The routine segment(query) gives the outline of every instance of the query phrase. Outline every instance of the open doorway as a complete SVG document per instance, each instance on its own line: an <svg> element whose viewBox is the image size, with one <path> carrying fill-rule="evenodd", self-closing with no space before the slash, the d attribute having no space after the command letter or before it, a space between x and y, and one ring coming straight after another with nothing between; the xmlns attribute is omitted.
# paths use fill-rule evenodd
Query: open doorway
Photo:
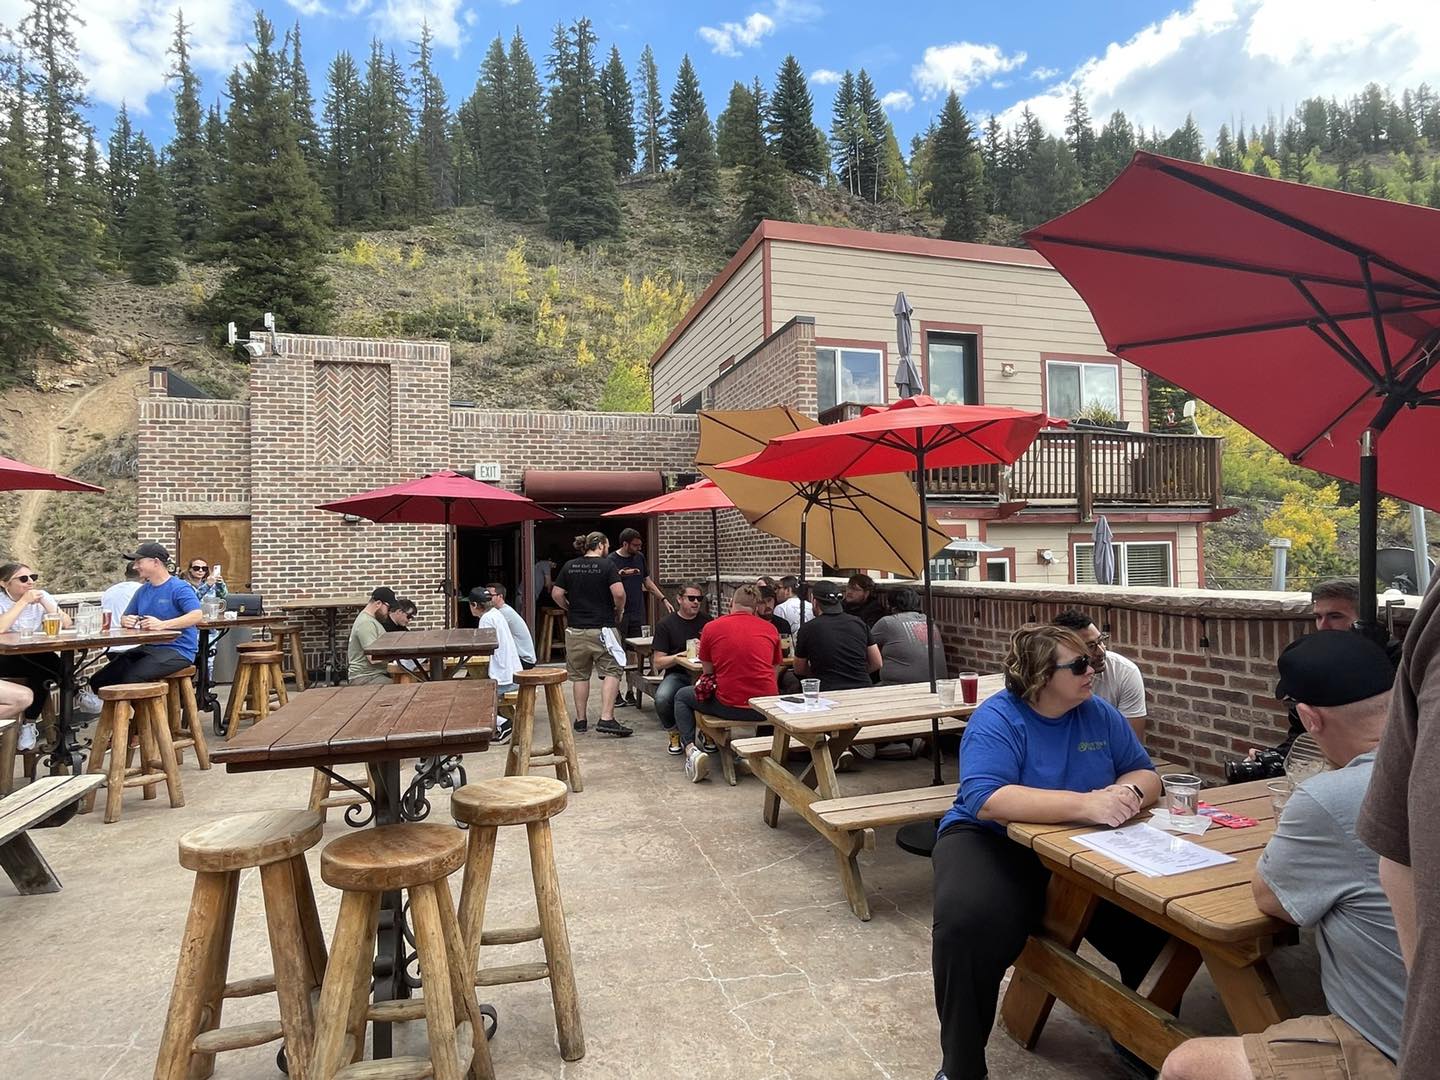
<svg viewBox="0 0 1440 1080"><path fill-rule="evenodd" d="M536 565L547 559L554 563L554 574L569 560L578 554L573 547L575 538L593 531L603 532L609 538L612 551L617 547L619 534L626 528L637 528L645 540L644 552L651 577L656 578L655 532L650 519L641 517L632 519L577 515L572 513L562 519L537 522L534 527L534 548ZM532 587L536 590L538 604L548 604L548 599L538 595L542 579L539 571L532 571Z"/></svg>
<svg viewBox="0 0 1440 1080"><path fill-rule="evenodd" d="M520 586L520 526L510 526L496 529L458 528L456 538L455 583L458 593L456 626L473 628L478 622L471 612L464 596L473 588L497 581L505 587L508 596L514 596Z"/></svg>

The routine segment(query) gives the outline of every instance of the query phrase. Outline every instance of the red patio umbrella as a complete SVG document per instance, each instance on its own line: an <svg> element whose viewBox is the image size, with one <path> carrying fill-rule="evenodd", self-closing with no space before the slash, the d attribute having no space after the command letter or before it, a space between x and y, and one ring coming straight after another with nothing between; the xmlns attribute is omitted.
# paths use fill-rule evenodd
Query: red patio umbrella
<svg viewBox="0 0 1440 1080"><path fill-rule="evenodd" d="M722 509L734 509L734 503L712 480L703 479L679 489L607 512L604 517L630 517L674 513L709 511L712 519L712 542L714 551L717 611L723 597L721 576L718 529L718 511Z"/></svg>
<svg viewBox="0 0 1440 1080"><path fill-rule="evenodd" d="M1026 238L1073 285L1088 305L1110 351L1208 401L1299 465L1361 484L1360 570L1361 616L1373 626L1377 492L1440 509L1440 474L1431 461L1440 430L1431 407L1440 403L1440 274L1433 269L1440 242L1440 212L1140 153L1104 192L1076 209L1027 233Z"/></svg>
<svg viewBox="0 0 1440 1080"><path fill-rule="evenodd" d="M75 480L10 458L0 457L0 490L43 490L99 493L105 491L101 487Z"/></svg>
<svg viewBox="0 0 1440 1080"><path fill-rule="evenodd" d="M445 598L444 621L448 628L450 620L451 572L448 527L455 526L490 528L532 520L556 519L560 517L522 495L466 477L449 470L443 470L420 478L359 494L317 507L322 510L368 518L378 523L438 524L447 526L447 541L445 545L445 578L440 590Z"/></svg>

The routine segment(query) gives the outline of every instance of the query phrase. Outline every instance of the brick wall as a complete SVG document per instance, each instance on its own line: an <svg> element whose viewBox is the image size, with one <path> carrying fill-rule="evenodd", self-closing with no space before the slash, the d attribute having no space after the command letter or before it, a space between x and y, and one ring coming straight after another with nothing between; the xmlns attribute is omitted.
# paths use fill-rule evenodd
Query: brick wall
<svg viewBox="0 0 1440 1080"><path fill-rule="evenodd" d="M177 543L177 516L244 516L251 512L250 428L248 406L239 402L147 396L139 402L138 447L138 535L142 541L158 541L173 551Z"/></svg>
<svg viewBox="0 0 1440 1080"><path fill-rule="evenodd" d="M1284 707L1273 697L1278 653L1294 639L1313 629L1308 594L1280 593L1267 594L1171 589L1143 593L1088 586L1034 587L1002 583L936 584L936 616L950 670L998 671L1012 632L1026 622L1046 622L1070 606L1087 612L1102 629L1108 625L1112 649L1137 663L1145 680L1148 708L1146 745L1153 753L1184 764L1209 777L1222 776L1224 760L1243 755L1251 747L1277 745L1289 728Z"/></svg>

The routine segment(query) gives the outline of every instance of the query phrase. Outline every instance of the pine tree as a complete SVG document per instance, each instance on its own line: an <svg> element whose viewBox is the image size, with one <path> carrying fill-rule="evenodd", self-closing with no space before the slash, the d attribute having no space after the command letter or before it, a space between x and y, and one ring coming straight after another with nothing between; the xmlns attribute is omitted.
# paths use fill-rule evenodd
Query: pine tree
<svg viewBox="0 0 1440 1080"><path fill-rule="evenodd" d="M595 36L589 19L580 18L568 30L562 24L556 27L549 59L550 90L546 156L548 229L552 236L582 246L620 234L621 209L595 62Z"/></svg>
<svg viewBox="0 0 1440 1080"><path fill-rule="evenodd" d="M167 149L167 170L170 189L173 193L176 230L181 247L187 253L195 254L210 225L210 171L203 128L204 118L199 98L200 82L189 61L189 30L184 21L182 12L177 10L175 32L169 52L174 59L174 66L167 76L175 82L173 118L174 135Z"/></svg>
<svg viewBox="0 0 1440 1080"><path fill-rule="evenodd" d="M819 133L814 122L813 103L803 71L792 53L786 57L778 71L767 114L767 131L781 164L788 172L813 180L821 179L826 171L826 155L823 135Z"/></svg>
<svg viewBox="0 0 1440 1080"><path fill-rule="evenodd" d="M27 90L24 69L17 55L4 58L4 83L10 98L10 111L3 141L0 145L0 380L9 381L30 376L37 355L47 351L64 352L66 347L56 328L70 320L75 304L56 264L55 253L44 228L45 196L43 180L32 152L26 110Z"/></svg>
<svg viewBox="0 0 1440 1080"><path fill-rule="evenodd" d="M1170 137L1165 140L1165 152L1175 157L1195 162L1203 162L1204 152L1204 139L1191 113L1187 115L1185 123L1174 131ZM1298 126L1293 118L1286 126L1291 145L1292 152L1298 151Z"/></svg>
<svg viewBox="0 0 1440 1080"><path fill-rule="evenodd" d="M410 139L410 118L406 103L407 93L403 72L393 55L388 55L378 38L372 40L363 93L363 149L359 184L364 221L371 224L391 223L403 219L408 204L407 151Z"/></svg>
<svg viewBox="0 0 1440 1080"><path fill-rule="evenodd" d="M732 90L730 105L726 112L731 114L726 127L727 137L735 153L735 164L741 167L736 182L742 205L732 237L732 245L738 248L763 220L793 220L796 210L789 186L788 174L781 164L775 150L767 144L765 136L765 95L758 79L748 89L736 84L745 93L740 97Z"/></svg>
<svg viewBox="0 0 1440 1080"><path fill-rule="evenodd" d="M262 14L255 15L255 42L248 57L229 79L230 108L227 117L229 162L222 214L217 233L231 268L211 301L212 316L221 324L232 319L240 326L254 327L266 310L274 313L278 324L287 330L305 333L324 332L330 320L333 296L322 267L327 211L319 187L301 155L289 96L279 88L279 62L273 27Z"/></svg>
<svg viewBox="0 0 1440 1080"><path fill-rule="evenodd" d="M1078 86L1072 96L1069 110L1066 115L1065 137L1067 145L1088 188L1093 189L1095 135L1087 104Z"/></svg>
<svg viewBox="0 0 1440 1080"><path fill-rule="evenodd" d="M108 215L109 224L122 247L128 230L128 212L135 195L138 178L139 163L136 153L136 140L127 107L122 101L108 145L107 180L109 198Z"/></svg>
<svg viewBox="0 0 1440 1080"><path fill-rule="evenodd" d="M1119 174L1132 158L1137 148L1135 130L1123 111L1116 110L1102 127L1096 141L1092 173L1092 183L1097 190L1106 186Z"/></svg>
<svg viewBox="0 0 1440 1080"><path fill-rule="evenodd" d="M539 78L525 42L518 27L510 43L508 58L509 118L504 125L507 161L502 212L515 219L526 220L540 217L544 209L545 190L544 165L542 150L545 122Z"/></svg>
<svg viewBox="0 0 1440 1080"><path fill-rule="evenodd" d="M886 136L889 124L873 82L867 72L862 67L856 80L856 106L864 121L863 138L859 160L859 194L873 202L879 202L881 189L885 182L883 160Z"/></svg>
<svg viewBox="0 0 1440 1080"><path fill-rule="evenodd" d="M992 113L986 121L981 149L985 187L986 208L990 214L1002 214L1009 205L1009 181L1008 162L1006 158L1003 131L998 118Z"/></svg>
<svg viewBox="0 0 1440 1080"><path fill-rule="evenodd" d="M302 59L300 26L298 20L287 33L282 51L288 78L283 87L290 99L290 109L295 125L297 144L307 164L317 175L322 163L322 146L315 116L315 103L308 76Z"/></svg>
<svg viewBox="0 0 1440 1080"><path fill-rule="evenodd" d="M361 188L362 157L364 153L363 92L358 68L349 52L341 51L332 62L327 73L327 90L324 105L324 144L323 185L337 225L347 226L363 217L365 208Z"/></svg>
<svg viewBox="0 0 1440 1080"><path fill-rule="evenodd" d="M97 264L106 269L119 265L118 238L109 225L109 187L106 172L101 166L97 142L92 131L87 138L83 157L78 197L85 220L94 224L93 242Z"/></svg>
<svg viewBox="0 0 1440 1080"><path fill-rule="evenodd" d="M456 112L476 159L479 191L500 210L499 193L503 187L507 167L506 158L509 151L504 129L509 122L512 112L508 65L503 39L497 35L492 41L482 62L475 87Z"/></svg>
<svg viewBox="0 0 1440 1080"><path fill-rule="evenodd" d="M175 258L178 253L170 194L166 187L152 147L142 133L136 141L135 155L138 160L138 176L122 252L131 279L139 285L157 285L174 281L178 275Z"/></svg>
<svg viewBox="0 0 1440 1080"><path fill-rule="evenodd" d="M687 54L683 59L669 103L669 120L676 176L674 194L681 203L688 205L709 205L719 196L718 162L710 120L694 67Z"/></svg>
<svg viewBox="0 0 1440 1080"><path fill-rule="evenodd" d="M1217 136L1215 159L1215 164L1220 167L1233 170L1237 167L1238 159L1232 142L1228 125L1222 123Z"/></svg>
<svg viewBox="0 0 1440 1080"><path fill-rule="evenodd" d="M640 87L640 125L638 133L640 145L642 171L652 177L658 176L667 168L668 152L666 137L667 122L657 66L651 47L647 44L642 52L637 80Z"/></svg>
<svg viewBox="0 0 1440 1080"><path fill-rule="evenodd" d="M628 177L634 172L636 157L635 105L628 78L618 47L612 47L607 64L600 74L599 85L604 112L604 121L615 160L616 176L622 178Z"/></svg>
<svg viewBox="0 0 1440 1080"><path fill-rule="evenodd" d="M213 218L215 204L219 198L226 174L226 167L228 160L228 150L222 114L218 103L213 105L207 110L205 126L205 141L207 162L210 172L208 179L208 197Z"/></svg>
<svg viewBox="0 0 1440 1080"><path fill-rule="evenodd" d="M930 204L933 210L944 217L943 239L974 241L979 237L984 206L983 164L968 117L953 89L948 96L936 126L929 164Z"/></svg>
<svg viewBox="0 0 1440 1080"><path fill-rule="evenodd" d="M749 149L747 142L750 134L748 129L749 121L755 107L755 100L751 89L738 81L733 84L726 108L716 120L716 147L719 164L723 167L733 167L741 164Z"/></svg>
<svg viewBox="0 0 1440 1080"><path fill-rule="evenodd" d="M833 168L841 187L853 195L860 194L862 147L868 137L865 118L859 106L854 75L847 69L837 87L833 102L830 141Z"/></svg>
<svg viewBox="0 0 1440 1080"><path fill-rule="evenodd" d="M427 23L422 21L420 42L414 43L416 58L411 67L413 74L412 89L416 97L416 153L420 162L419 178L424 188L415 190L414 197L423 212L455 206L454 178L451 172L451 152L448 141L450 118L446 92L433 67L432 56L433 35Z"/></svg>

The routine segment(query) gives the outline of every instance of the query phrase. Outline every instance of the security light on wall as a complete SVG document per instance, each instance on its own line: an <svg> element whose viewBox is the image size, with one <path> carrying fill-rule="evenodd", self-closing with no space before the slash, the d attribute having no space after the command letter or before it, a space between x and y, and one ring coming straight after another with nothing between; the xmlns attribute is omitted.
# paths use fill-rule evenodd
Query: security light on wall
<svg viewBox="0 0 1440 1080"><path fill-rule="evenodd" d="M237 344L238 334L236 325L233 321L228 323L227 328L227 345L233 347Z"/></svg>
<svg viewBox="0 0 1440 1080"><path fill-rule="evenodd" d="M1054 563L1055 559L1053 549L1037 549L1037 562L1046 565L1050 565Z"/></svg>
<svg viewBox="0 0 1440 1080"><path fill-rule="evenodd" d="M265 312L263 316L263 325L266 330L272 333L275 333L275 318L273 312Z"/></svg>
<svg viewBox="0 0 1440 1080"><path fill-rule="evenodd" d="M362 519L360 516L351 514L346 514L342 515L342 522L348 525L357 525L361 523Z"/></svg>

